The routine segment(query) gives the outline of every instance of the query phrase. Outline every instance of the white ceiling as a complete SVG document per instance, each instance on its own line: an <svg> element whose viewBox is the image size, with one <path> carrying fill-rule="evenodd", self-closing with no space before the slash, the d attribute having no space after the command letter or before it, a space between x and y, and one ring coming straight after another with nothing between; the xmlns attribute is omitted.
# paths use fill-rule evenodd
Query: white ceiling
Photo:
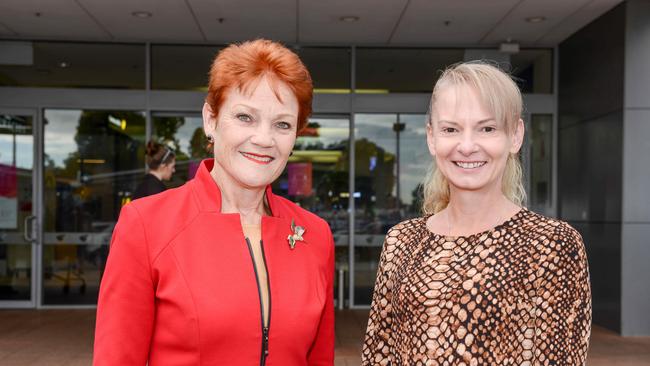
<svg viewBox="0 0 650 366"><path fill-rule="evenodd" d="M290 43L310 44L413 45L439 46L496 45L508 39L526 46L554 46L622 1L621 0L331 0L0 0L0 39L35 39L113 41L144 41L182 43L225 43L259 37L264 37ZM135 11L147 11L154 15L150 18L142 19L130 15ZM539 23L527 23L524 18L542 15L546 20ZM358 16L357 22L341 22L341 16Z"/></svg>

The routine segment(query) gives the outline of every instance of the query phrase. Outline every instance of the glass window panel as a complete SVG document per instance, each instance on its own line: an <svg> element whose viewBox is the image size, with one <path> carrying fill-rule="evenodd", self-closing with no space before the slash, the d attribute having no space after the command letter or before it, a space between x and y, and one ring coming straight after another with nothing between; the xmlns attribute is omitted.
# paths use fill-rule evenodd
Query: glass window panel
<svg viewBox="0 0 650 366"><path fill-rule="evenodd" d="M310 72L313 82L315 93L342 93L349 92L350 84L350 48L313 48L305 47L295 50Z"/></svg>
<svg viewBox="0 0 650 366"><path fill-rule="evenodd" d="M355 230L354 253L355 269L354 278L355 294L354 305L369 304L374 286L378 262L384 238L388 229L400 221L400 215L397 197L397 166L396 162L397 142L396 126L397 114L355 114Z"/></svg>
<svg viewBox="0 0 650 366"><path fill-rule="evenodd" d="M401 209L401 218L406 219L420 216L423 196L423 182L427 172L431 164L432 158L429 152L426 140L426 115L422 114L403 114L399 115L403 130L399 134L399 144L400 148L399 161L399 193Z"/></svg>
<svg viewBox="0 0 650 366"><path fill-rule="evenodd" d="M531 114L530 149L530 179L529 196L531 208L543 214L549 214L552 206L552 182L553 176L552 163L553 147L552 143L553 129L553 120L551 114Z"/></svg>
<svg viewBox="0 0 650 366"><path fill-rule="evenodd" d="M464 49L439 49L359 48L356 53L357 57L356 68L356 84L357 92L390 93L412 92L417 93L430 93L436 80L439 75L438 71L443 70L449 65L463 60L464 54Z"/></svg>
<svg viewBox="0 0 650 366"><path fill-rule="evenodd" d="M207 142L203 128L203 121L201 115L184 115L162 114L154 114L152 119L153 123L152 139L165 144L173 149L176 154L176 159L175 172L169 182L164 182L167 187L178 187L193 178L201 160L212 156L206 151Z"/></svg>
<svg viewBox="0 0 650 366"><path fill-rule="evenodd" d="M516 77L522 93L552 93L553 85L553 51L550 49L522 49L521 51L510 56L510 61L512 68L512 75Z"/></svg>
<svg viewBox="0 0 650 366"><path fill-rule="evenodd" d="M23 300L27 301L31 299L32 244L23 238L25 219L32 214L33 142L33 118L29 116L7 115L0 114L0 300L18 301Z"/></svg>
<svg viewBox="0 0 650 366"><path fill-rule="evenodd" d="M94 304L97 298L100 279L103 271L111 235L121 207L128 202L130 196L144 172L145 113L133 111L62 110L47 109L44 114L45 121L44 170L44 207L43 288L43 304Z"/></svg>
<svg viewBox="0 0 650 366"><path fill-rule="evenodd" d="M31 65L0 65L0 86L88 88L145 89L145 45L125 44L77 43L63 42L33 42L33 61Z"/></svg>
<svg viewBox="0 0 650 366"><path fill-rule="evenodd" d="M152 89L198 90L201 91L207 91L208 79L209 72L213 59L222 47L216 46L163 45L153 45L151 48L152 66Z"/></svg>
<svg viewBox="0 0 650 366"><path fill-rule="evenodd" d="M274 192L285 197L327 221L332 231L335 244L335 257L337 276L335 284L335 297L339 300L339 278L343 275L343 302L347 296L347 287L349 251L349 214L348 210L349 196L349 147L350 121L348 117L336 116L313 116L309 120L306 130L297 138L293 152L283 173L273 184Z"/></svg>

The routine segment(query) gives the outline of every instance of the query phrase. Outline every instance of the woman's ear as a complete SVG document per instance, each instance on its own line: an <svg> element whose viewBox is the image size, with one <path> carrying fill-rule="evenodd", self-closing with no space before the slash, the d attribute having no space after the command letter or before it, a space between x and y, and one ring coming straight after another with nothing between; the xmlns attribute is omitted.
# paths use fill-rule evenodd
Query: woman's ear
<svg viewBox="0 0 650 366"><path fill-rule="evenodd" d="M431 120L427 123L426 128L426 135L428 148L431 155L435 157L436 153L435 152L435 140L433 128L433 123Z"/></svg>
<svg viewBox="0 0 650 366"><path fill-rule="evenodd" d="M519 119L516 124L515 129L511 137L511 147L510 152L514 154L518 153L521 148L522 147L525 133L525 128L523 120Z"/></svg>
<svg viewBox="0 0 650 366"><path fill-rule="evenodd" d="M211 136L215 130L216 124L216 118L213 113L211 106L207 103L204 103L202 111L203 124L204 132L206 136Z"/></svg>

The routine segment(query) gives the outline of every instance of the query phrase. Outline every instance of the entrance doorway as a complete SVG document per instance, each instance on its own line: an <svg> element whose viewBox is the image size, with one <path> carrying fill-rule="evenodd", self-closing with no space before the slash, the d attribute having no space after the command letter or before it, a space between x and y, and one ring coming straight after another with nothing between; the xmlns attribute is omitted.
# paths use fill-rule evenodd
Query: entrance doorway
<svg viewBox="0 0 650 366"><path fill-rule="evenodd" d="M38 241L37 218L37 176L35 166L36 134L36 112L32 110L0 109L0 308L10 307L15 308L35 307L36 301L35 267Z"/></svg>

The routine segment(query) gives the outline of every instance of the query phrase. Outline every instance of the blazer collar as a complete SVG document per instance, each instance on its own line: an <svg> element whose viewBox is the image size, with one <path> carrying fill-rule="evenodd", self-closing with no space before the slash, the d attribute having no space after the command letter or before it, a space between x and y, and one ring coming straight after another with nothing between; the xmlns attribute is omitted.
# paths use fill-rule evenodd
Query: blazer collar
<svg viewBox="0 0 650 366"><path fill-rule="evenodd" d="M202 160L194 178L191 181L193 190L196 194L202 211L213 212L220 213L222 204L221 192L217 184L214 180L210 173L214 165L214 159L207 159ZM277 198L273 193L270 185L268 185L265 192L272 215L273 216L278 216L277 207Z"/></svg>

